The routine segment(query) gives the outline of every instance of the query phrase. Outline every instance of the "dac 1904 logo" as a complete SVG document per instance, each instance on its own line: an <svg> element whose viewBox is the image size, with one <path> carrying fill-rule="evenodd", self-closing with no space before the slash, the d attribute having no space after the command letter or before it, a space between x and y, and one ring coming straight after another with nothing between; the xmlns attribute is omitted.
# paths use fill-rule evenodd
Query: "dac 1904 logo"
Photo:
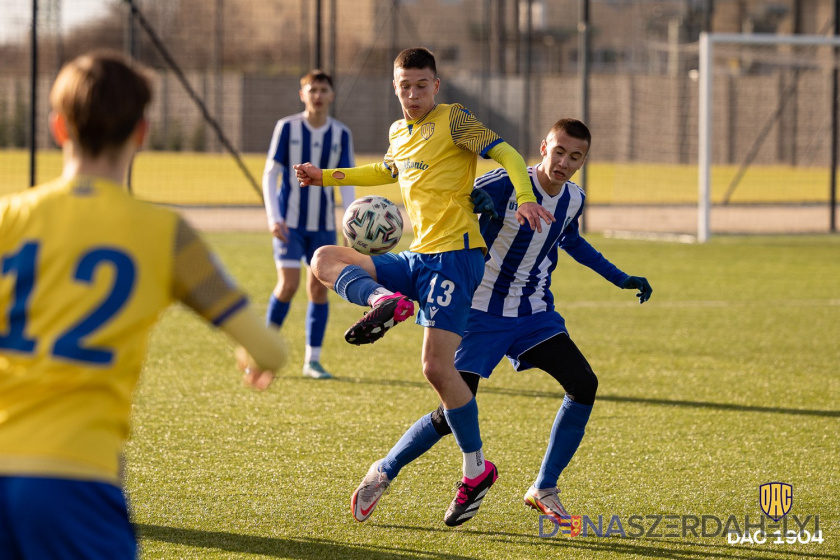
<svg viewBox="0 0 840 560"><path fill-rule="evenodd" d="M732 531L727 533L727 543L732 544L802 544L815 543L822 544L824 539L819 524L819 515L805 517L804 521L799 519L796 515L791 516L795 529L790 528L787 516L793 505L793 488L791 484L780 482L770 482L759 486L759 502L761 509L766 516L775 522L765 527L763 517L758 527L752 526L745 526L745 531ZM806 529L813 518L813 532Z"/></svg>

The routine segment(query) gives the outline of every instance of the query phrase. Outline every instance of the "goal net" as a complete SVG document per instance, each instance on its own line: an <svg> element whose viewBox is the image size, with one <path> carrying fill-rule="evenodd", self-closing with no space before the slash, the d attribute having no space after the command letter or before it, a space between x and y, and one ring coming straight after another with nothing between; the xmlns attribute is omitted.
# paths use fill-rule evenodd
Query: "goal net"
<svg viewBox="0 0 840 560"><path fill-rule="evenodd" d="M613 91L613 103L595 102L591 121L596 131L589 167L587 228L608 235L706 241L712 234L823 233L831 231L831 197L833 85L839 40L821 36L790 36L755 34L702 34L698 45L662 46L662 66L628 77L616 77L614 85L594 82L600 89ZM602 124L609 121L613 133L605 137Z"/></svg>
<svg viewBox="0 0 840 560"><path fill-rule="evenodd" d="M829 231L833 209L830 203L832 157L832 113L836 112L836 80L838 39L818 36L703 34L700 41L698 83L698 181L697 240L706 241L712 233L796 233Z"/></svg>

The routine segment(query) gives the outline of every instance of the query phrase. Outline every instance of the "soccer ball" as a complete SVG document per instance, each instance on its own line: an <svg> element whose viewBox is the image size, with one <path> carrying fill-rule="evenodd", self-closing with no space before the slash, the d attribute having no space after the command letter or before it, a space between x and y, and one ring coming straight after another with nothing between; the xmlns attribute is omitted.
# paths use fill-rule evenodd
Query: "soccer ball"
<svg viewBox="0 0 840 560"><path fill-rule="evenodd" d="M395 247L400 240L403 229L403 222L401 214L396 205L386 198L379 196L367 196L355 200L346 210L343 219L343 233L350 246L360 253L368 255L377 255L386 253Z"/></svg>

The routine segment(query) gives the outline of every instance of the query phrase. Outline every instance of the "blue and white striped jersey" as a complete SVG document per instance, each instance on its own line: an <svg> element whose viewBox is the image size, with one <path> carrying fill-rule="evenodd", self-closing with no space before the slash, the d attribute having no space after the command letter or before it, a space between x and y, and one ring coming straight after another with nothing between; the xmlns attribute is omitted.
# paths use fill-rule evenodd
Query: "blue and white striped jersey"
<svg viewBox="0 0 840 560"><path fill-rule="evenodd" d="M329 118L324 126L314 130L306 120L304 113L298 113L279 120L274 128L263 177L263 191L269 226L284 220L288 227L312 231L335 231L334 188L309 187L301 188L294 175L293 165L310 162L321 168L351 167L355 166L352 137L348 128L337 120ZM341 191L342 203L345 208L355 199L354 186L342 186Z"/></svg>
<svg viewBox="0 0 840 560"><path fill-rule="evenodd" d="M484 277L473 297L472 308L505 317L520 317L554 309L554 299L550 289L552 273L556 267L558 259L558 247L563 249L578 262L592 269L617 286L627 276L590 245L579 233L579 221L585 198L584 190L569 180L557 196L549 196L540 185L536 173L537 165L528 169L537 202L554 215L556 220L549 228L544 223L540 234L526 225L521 227L515 216L517 208L516 193L505 169L496 169L475 180L475 186L490 194L500 219L494 219L485 212L480 219L481 231L489 249L486 258Z"/></svg>

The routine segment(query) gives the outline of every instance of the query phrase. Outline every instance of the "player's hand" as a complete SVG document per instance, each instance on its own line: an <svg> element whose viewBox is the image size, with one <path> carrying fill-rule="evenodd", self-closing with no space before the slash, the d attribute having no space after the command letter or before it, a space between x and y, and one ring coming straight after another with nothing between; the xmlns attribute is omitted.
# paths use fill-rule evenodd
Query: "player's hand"
<svg viewBox="0 0 840 560"><path fill-rule="evenodd" d="M488 213L494 218L499 218L498 214L495 209L492 197L487 192L482 189L473 189L470 195L474 205L474 212L479 213Z"/></svg>
<svg viewBox="0 0 840 560"><path fill-rule="evenodd" d="M307 186L312 185L319 186L323 186L323 170L308 162L303 164L294 165L293 168L295 170L296 176L302 186Z"/></svg>
<svg viewBox="0 0 840 560"><path fill-rule="evenodd" d="M621 284L621 289L636 289L639 291L636 295L639 299L640 304L642 304L651 298L652 292L652 288L645 277L628 276Z"/></svg>
<svg viewBox="0 0 840 560"><path fill-rule="evenodd" d="M268 388L274 379L275 375L273 371L261 369L255 362L244 348L240 346L235 349L237 367L244 372L242 383L257 390L262 391Z"/></svg>
<svg viewBox="0 0 840 560"><path fill-rule="evenodd" d="M270 386L274 379L274 372L269 370L265 370L246 368L242 383L259 391L264 391Z"/></svg>
<svg viewBox="0 0 840 560"><path fill-rule="evenodd" d="M553 215L536 202L526 202L519 205L516 214L516 218L520 225L524 225L528 223L530 227L538 232L542 232L541 219L548 225L556 221Z"/></svg>
<svg viewBox="0 0 840 560"><path fill-rule="evenodd" d="M271 232L274 237L279 239L284 242L288 242L288 238L289 228L285 222L275 222L271 228Z"/></svg>

